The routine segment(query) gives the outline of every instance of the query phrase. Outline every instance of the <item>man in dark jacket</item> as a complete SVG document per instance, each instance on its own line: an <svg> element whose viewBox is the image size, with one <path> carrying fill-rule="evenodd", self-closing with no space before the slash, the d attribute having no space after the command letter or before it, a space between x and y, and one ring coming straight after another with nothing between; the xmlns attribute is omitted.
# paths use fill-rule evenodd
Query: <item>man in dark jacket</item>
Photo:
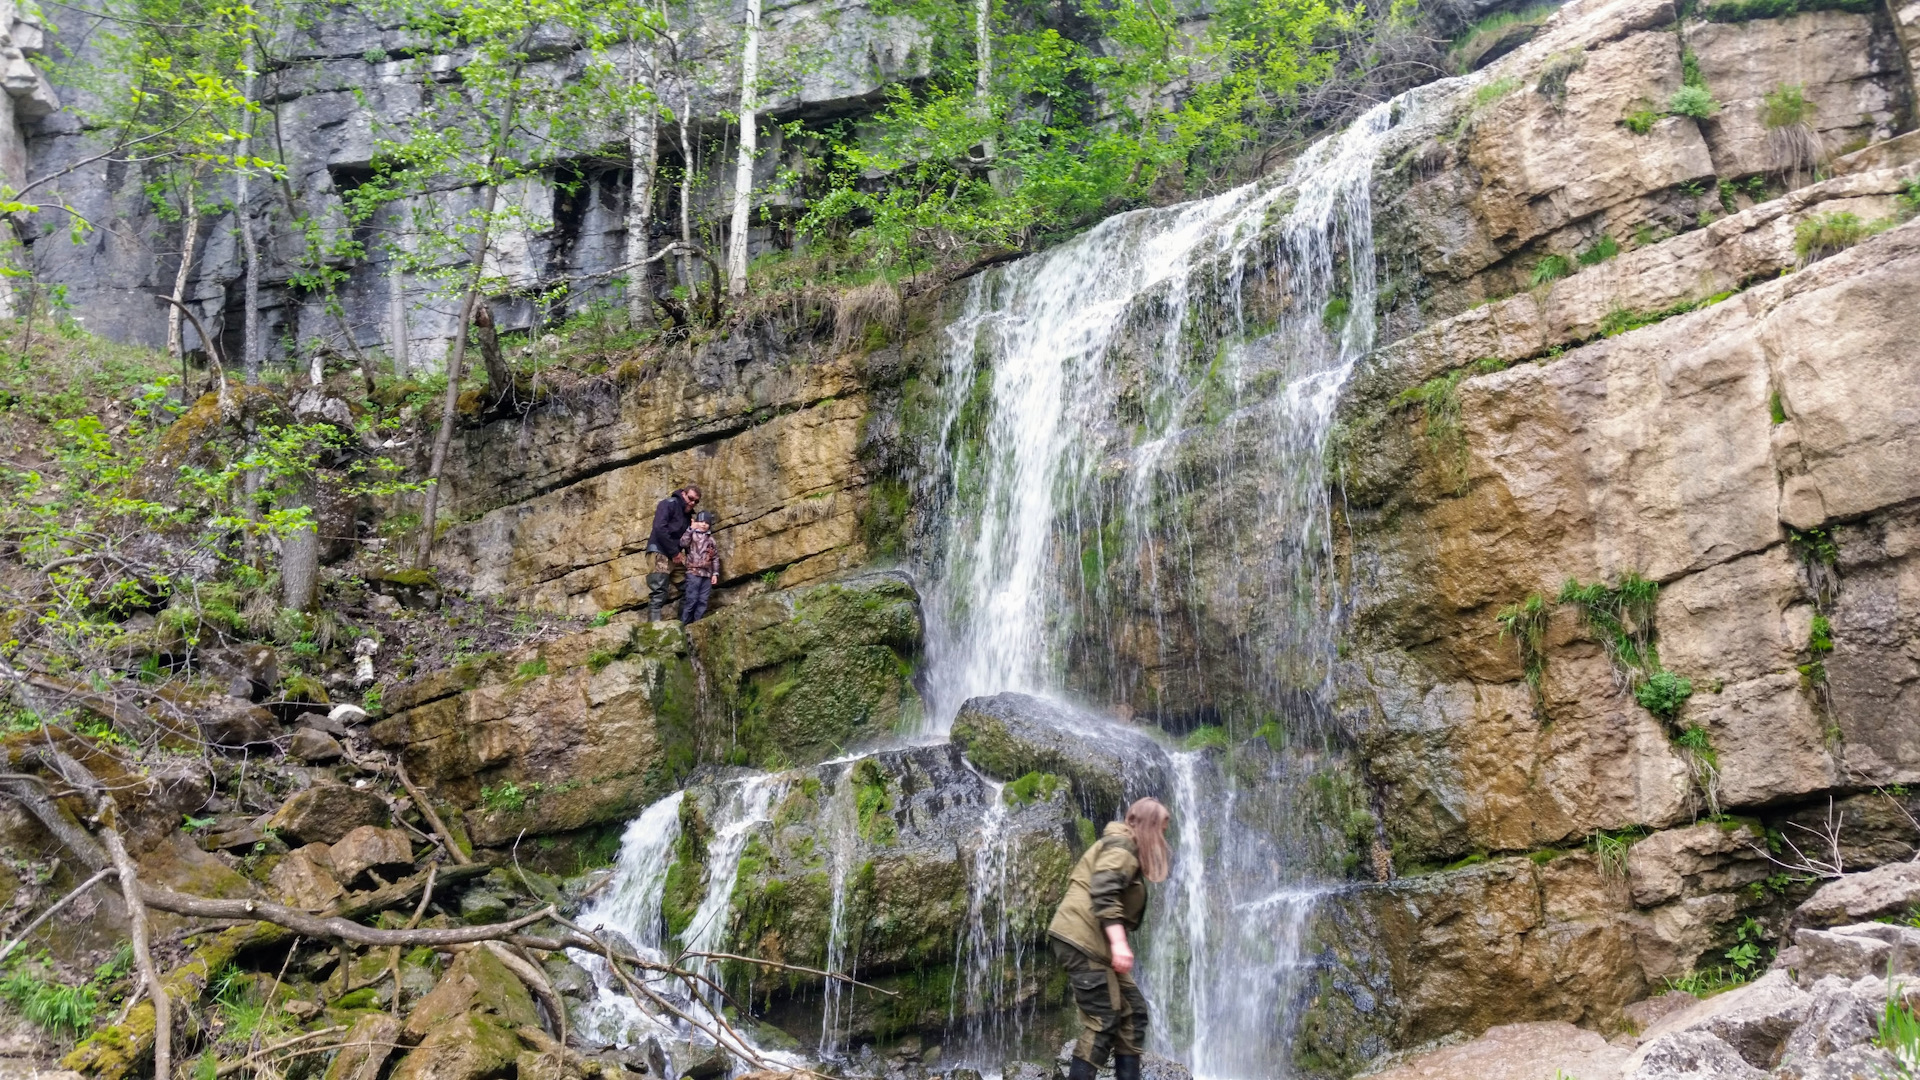
<svg viewBox="0 0 1920 1080"><path fill-rule="evenodd" d="M698 487L689 484L657 503L647 548L651 556L650 572L647 576L650 600L650 621L660 621L663 609L671 612L682 589L686 575L680 540L691 524L691 515L701 496Z"/></svg>

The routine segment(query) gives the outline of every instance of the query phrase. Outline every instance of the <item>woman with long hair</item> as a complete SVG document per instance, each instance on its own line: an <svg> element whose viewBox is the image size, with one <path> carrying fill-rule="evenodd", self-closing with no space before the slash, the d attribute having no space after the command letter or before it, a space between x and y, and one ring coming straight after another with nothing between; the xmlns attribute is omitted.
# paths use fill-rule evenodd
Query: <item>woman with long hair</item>
<svg viewBox="0 0 1920 1080"><path fill-rule="evenodd" d="M1116 1080L1138 1080L1149 1019L1147 1004L1131 974L1135 961L1127 934L1140 928L1147 901L1146 882L1164 882L1170 871L1170 855L1165 836L1170 813L1156 798L1141 798L1128 807L1124 822L1110 822L1073 868L1066 893L1049 926L1050 945L1069 977L1082 1026L1070 1067L1069 1080L1092 1080L1111 1054Z"/></svg>

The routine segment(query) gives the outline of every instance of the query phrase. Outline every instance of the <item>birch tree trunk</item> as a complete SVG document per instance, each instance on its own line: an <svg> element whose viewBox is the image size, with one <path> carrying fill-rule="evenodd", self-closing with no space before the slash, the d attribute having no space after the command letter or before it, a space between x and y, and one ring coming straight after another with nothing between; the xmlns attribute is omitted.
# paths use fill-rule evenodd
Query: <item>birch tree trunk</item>
<svg viewBox="0 0 1920 1080"><path fill-rule="evenodd" d="M497 175L502 151L514 127L519 101L517 91L510 97L490 150L486 173L488 180L483 189L480 221L474 245L470 252L470 270L451 345L447 368L447 385L440 422L431 451L428 472L426 477L420 540L416 551L414 567L422 570L429 566L435 537L439 481L455 424L467 345L469 324L479 300L479 289L484 273L484 260L490 244L491 232L499 191ZM517 66L512 73L516 87L523 70Z"/></svg>
<svg viewBox="0 0 1920 1080"><path fill-rule="evenodd" d="M689 130L690 93L682 81L682 106L678 115L678 128L682 154L682 161L679 216L682 249L678 257L678 271L680 280L688 289L689 305L698 301L698 287L693 278L687 250L692 246L692 237L690 203L693 177L696 166Z"/></svg>
<svg viewBox="0 0 1920 1080"><path fill-rule="evenodd" d="M992 0L976 0L975 11L976 55L976 107L983 121L991 117L990 90L992 73L991 22ZM989 134L982 138L983 158L990 163L996 155L995 138Z"/></svg>
<svg viewBox="0 0 1920 1080"><path fill-rule="evenodd" d="M250 159L254 120L250 113L239 146L236 185L236 206L244 259L242 367L245 383L259 383L262 361L259 315L259 253L252 222L250 198ZM252 43L250 37L242 64L246 72L243 84L243 97L250 103L254 78L252 67Z"/></svg>
<svg viewBox="0 0 1920 1080"><path fill-rule="evenodd" d="M630 87L637 87L644 76L647 100L629 115L630 151L633 172L626 217L626 262L630 267L627 301L629 327L653 326L653 264L649 261L650 235L659 147L657 91L658 83L658 61L650 32L644 46L636 39L631 60Z"/></svg>
<svg viewBox="0 0 1920 1080"><path fill-rule="evenodd" d="M197 204L192 195L193 185L189 185L189 204L183 232L183 251L172 294L176 306L170 306L168 326L168 347L170 352L184 364L185 360L182 314L179 304L185 303L200 226L200 215ZM186 392L183 379L183 395Z"/></svg>
<svg viewBox="0 0 1920 1080"><path fill-rule="evenodd" d="M761 9L760 0L746 0L746 31L742 62L742 85L739 116L739 147L736 171L732 217L728 240L729 293L735 297L745 296L747 288L747 254L754 162L757 147L756 86L758 75L759 26Z"/></svg>

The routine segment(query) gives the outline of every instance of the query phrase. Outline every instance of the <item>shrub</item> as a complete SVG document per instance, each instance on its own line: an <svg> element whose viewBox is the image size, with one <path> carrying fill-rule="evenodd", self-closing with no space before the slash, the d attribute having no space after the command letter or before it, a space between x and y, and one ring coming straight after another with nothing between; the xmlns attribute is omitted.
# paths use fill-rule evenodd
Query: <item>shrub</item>
<svg viewBox="0 0 1920 1080"><path fill-rule="evenodd" d="M1765 127L1775 129L1802 124L1810 120L1816 109L1814 103L1807 98L1802 84L1783 84L1764 94L1762 119Z"/></svg>
<svg viewBox="0 0 1920 1080"><path fill-rule="evenodd" d="M1628 112L1620 122L1635 135L1647 135L1654 125L1664 114L1649 107L1643 107Z"/></svg>
<svg viewBox="0 0 1920 1080"><path fill-rule="evenodd" d="M498 786L483 786L480 795L481 803L484 809L492 811L518 812L526 807L529 793L510 780Z"/></svg>
<svg viewBox="0 0 1920 1080"><path fill-rule="evenodd" d="M1583 585L1571 578L1565 582L1558 596L1559 602L1573 604L1578 608L1589 631L1603 646L1618 677L1627 684L1636 686L1659 669L1653 645L1655 607L1659 586L1636 572L1629 572L1617 587L1600 584Z"/></svg>
<svg viewBox="0 0 1920 1080"><path fill-rule="evenodd" d="M1840 211L1812 215L1799 222L1795 230L1795 251L1804 265L1839 253L1859 243L1883 229L1883 224L1865 222L1851 212Z"/></svg>
<svg viewBox="0 0 1920 1080"><path fill-rule="evenodd" d="M1811 620L1809 650L1817 655L1829 653L1833 650L1832 628L1830 619L1826 615L1815 614Z"/></svg>
<svg viewBox="0 0 1920 1080"><path fill-rule="evenodd" d="M1585 266L1593 266L1610 259L1617 255L1620 249L1618 242L1609 234L1603 233L1590 245L1579 252L1576 257L1579 264Z"/></svg>
<svg viewBox="0 0 1920 1080"><path fill-rule="evenodd" d="M1563 255L1551 254L1544 257L1534 266L1531 276L1531 284L1536 287L1550 283L1568 276L1572 273L1572 263Z"/></svg>
<svg viewBox="0 0 1920 1080"><path fill-rule="evenodd" d="M1671 722L1675 720L1680 710L1693 691L1692 682L1667 670L1660 670L1648 677L1635 691L1636 700L1651 713L1664 721ZM1692 727L1689 731L1700 730Z"/></svg>
<svg viewBox="0 0 1920 1080"><path fill-rule="evenodd" d="M1683 86L1670 97L1668 103L1668 114L1686 116L1699 120L1711 118L1719 111L1720 105L1704 87L1692 86Z"/></svg>
<svg viewBox="0 0 1920 1080"><path fill-rule="evenodd" d="M1231 739L1226 729L1216 726L1201 726L1190 733L1184 741L1184 749L1191 751L1213 749L1226 750L1231 748Z"/></svg>

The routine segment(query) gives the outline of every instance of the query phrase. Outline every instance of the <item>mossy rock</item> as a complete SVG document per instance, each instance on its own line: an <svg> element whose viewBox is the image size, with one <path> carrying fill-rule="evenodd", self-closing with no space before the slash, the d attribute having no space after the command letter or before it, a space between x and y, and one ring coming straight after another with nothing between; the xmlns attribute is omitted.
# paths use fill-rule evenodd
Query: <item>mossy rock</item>
<svg viewBox="0 0 1920 1080"><path fill-rule="evenodd" d="M768 767L803 765L837 756L851 747L919 726L924 709L913 682L924 630L915 591L902 576L884 574L770 594L728 608L691 628L694 649L719 699L716 703L733 721L727 745L707 749L707 759Z"/></svg>

